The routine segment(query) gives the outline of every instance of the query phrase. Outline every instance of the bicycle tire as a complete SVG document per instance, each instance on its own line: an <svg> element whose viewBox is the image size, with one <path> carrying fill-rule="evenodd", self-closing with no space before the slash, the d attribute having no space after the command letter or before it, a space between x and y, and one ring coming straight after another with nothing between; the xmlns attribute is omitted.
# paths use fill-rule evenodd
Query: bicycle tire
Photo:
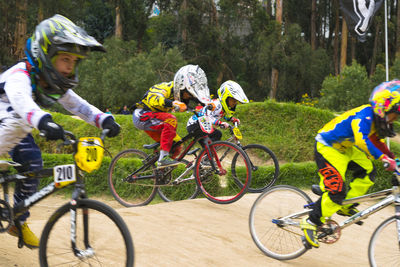
<svg viewBox="0 0 400 267"><path fill-rule="evenodd" d="M376 229L372 235L370 241L368 250L368 254L370 266L374 267L379 266L398 266L400 262L399 239L399 230L397 224L400 218L395 216L392 216L381 223Z"/></svg>
<svg viewBox="0 0 400 267"><path fill-rule="evenodd" d="M164 186L158 186L158 193L160 198L167 202L177 201L191 199L195 199L200 192L200 190L194 178L192 180L188 180L176 185L173 184ZM172 181L181 175L186 168L189 163L189 161L183 159L179 162L183 163L176 168L172 173ZM184 176L184 178L189 178L193 174L193 170Z"/></svg>
<svg viewBox="0 0 400 267"><path fill-rule="evenodd" d="M251 171L249 159L245 152L238 145L224 141L218 141L210 144L210 150L217 153L212 155L213 159L217 156L222 161L221 164L226 173L217 174L213 173L207 153L205 148L201 151L196 161L195 172L196 181L201 191L207 199L218 204L227 204L232 203L240 199L247 191L247 189L251 181ZM232 159L235 155L237 156L236 163L237 161L236 176L234 177L231 172ZM237 173L243 173L243 175L238 175ZM226 153L227 156L222 156Z"/></svg>
<svg viewBox="0 0 400 267"><path fill-rule="evenodd" d="M279 225L273 221L304 209L303 205L313 203L308 195L301 190L295 187L286 185L278 185L270 188L260 194L252 206L249 217L249 227L252 238L256 245L265 255L278 260L288 260L296 258L304 254L307 250L302 241L303 233L299 226L286 225L286 224ZM302 218L300 217L295 219L290 220L294 223L299 222Z"/></svg>
<svg viewBox="0 0 400 267"><path fill-rule="evenodd" d="M113 158L110 164L108 172L108 183L110 191L114 198L122 205L126 207L144 206L150 203L154 198L157 193L156 179L151 178L144 180L128 182L124 179L141 167L143 166L143 162L148 156L145 152L134 149L129 149L121 152ZM148 166L150 167L143 170L145 171L137 174L150 175L154 173L154 166Z"/></svg>
<svg viewBox="0 0 400 267"><path fill-rule="evenodd" d="M45 226L41 236L40 242L39 253L40 266L44 267L51 266L111 266L122 266L131 267L134 263L134 247L130 232L127 226L121 217L115 210L103 203L95 200L87 199L81 199L67 203L56 210L49 219ZM85 249L85 251L81 251L83 256L80 258L76 255L71 246L71 209L76 209L76 243L77 249ZM87 235L88 237L89 249L84 245L83 236L83 213L89 216L87 221L89 226ZM95 254L90 257L92 248Z"/></svg>
<svg viewBox="0 0 400 267"><path fill-rule="evenodd" d="M252 168L252 178L251 183L248 188L248 192L253 193L260 193L266 189L274 185L279 175L279 163L274 153L268 148L262 145L258 144L252 144L241 147L249 157ZM232 161L232 175L236 175L235 171L236 157Z"/></svg>

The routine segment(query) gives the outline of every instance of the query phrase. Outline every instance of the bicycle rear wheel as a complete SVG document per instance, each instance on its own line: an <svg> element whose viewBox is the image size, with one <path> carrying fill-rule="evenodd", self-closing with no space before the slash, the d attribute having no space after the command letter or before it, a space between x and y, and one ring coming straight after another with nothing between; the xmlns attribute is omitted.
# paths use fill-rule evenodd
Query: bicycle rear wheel
<svg viewBox="0 0 400 267"><path fill-rule="evenodd" d="M249 158L251 164L252 170L252 177L251 182L249 186L248 191L252 193L260 193L265 190L265 189L274 185L279 175L279 163L275 155L271 150L266 147L262 145L256 144L252 144L242 147L245 152ZM236 175L235 171L236 157L232 161L232 175Z"/></svg>
<svg viewBox="0 0 400 267"><path fill-rule="evenodd" d="M70 202L64 205L54 212L45 226L40 241L39 254L40 266L48 266L133 266L134 260L134 247L128 227L117 212L105 204L98 201L87 199L76 200L75 205ZM71 246L71 216L76 215L75 233L76 251ZM88 223L87 232L84 231L84 224ZM76 214L70 212L74 210Z"/></svg>
<svg viewBox="0 0 400 267"><path fill-rule="evenodd" d="M160 196L163 200L167 202L183 200L190 199L194 199L199 194L200 190L197 185L194 176L193 171L191 170L181 177L180 176L189 168L193 168L193 166L189 166L190 162L184 159L179 162L184 163L179 165L172 171L171 176L171 182L175 181L179 176L181 181L177 184L168 184L164 186L158 186L158 192Z"/></svg>
<svg viewBox="0 0 400 267"><path fill-rule="evenodd" d="M280 185L271 187L262 193L255 201L251 209L249 217L249 226L251 235L253 240L257 246L265 255L278 260L287 260L296 258L304 254L307 250L302 241L303 234L299 224L301 219L305 216L309 216L307 211L298 216L286 217L292 214L304 211L304 205L310 204L313 201L302 191L294 187L285 185Z"/></svg>
<svg viewBox="0 0 400 267"><path fill-rule="evenodd" d="M201 152L196 162L195 169L195 175L197 184L204 195L212 202L220 204L228 204L239 200L246 192L250 182L251 182L251 171L249 159L243 150L238 146L232 143L224 141L219 141L211 143L209 146L214 164L215 162L216 171L212 167L206 149ZM235 176L232 175L232 159L236 156L235 172ZM220 166L216 165L219 160Z"/></svg>
<svg viewBox="0 0 400 267"><path fill-rule="evenodd" d="M374 267L379 266L400 266L400 250L399 235L400 219L393 216L384 221L377 227L372 236L370 240L368 252L370 266Z"/></svg>
<svg viewBox="0 0 400 267"><path fill-rule="evenodd" d="M109 188L114 198L121 204L126 207L143 206L151 202L157 193L156 180L155 178L139 179L137 177L150 176L154 175L155 166L144 166L143 162L148 156L147 154L139 150L133 149L129 149L119 153L111 162L108 173L108 182ZM140 168L144 170L138 171L132 178L132 174Z"/></svg>

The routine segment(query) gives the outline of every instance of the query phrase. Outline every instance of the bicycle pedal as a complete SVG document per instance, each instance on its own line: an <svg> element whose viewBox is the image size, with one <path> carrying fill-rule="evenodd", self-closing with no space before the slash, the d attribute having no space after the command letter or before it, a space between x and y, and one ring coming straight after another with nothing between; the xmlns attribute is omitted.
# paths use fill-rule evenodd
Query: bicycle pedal
<svg viewBox="0 0 400 267"><path fill-rule="evenodd" d="M311 244L309 244L304 236L302 236L301 239L304 246L307 250L311 249L312 248Z"/></svg>
<svg viewBox="0 0 400 267"><path fill-rule="evenodd" d="M356 224L362 226L364 222L363 221L359 221L354 224Z"/></svg>

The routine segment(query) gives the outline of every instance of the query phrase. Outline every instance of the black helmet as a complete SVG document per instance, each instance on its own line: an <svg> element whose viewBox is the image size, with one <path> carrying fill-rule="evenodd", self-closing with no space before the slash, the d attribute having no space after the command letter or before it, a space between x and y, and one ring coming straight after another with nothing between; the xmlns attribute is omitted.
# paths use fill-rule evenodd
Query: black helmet
<svg viewBox="0 0 400 267"><path fill-rule="evenodd" d="M59 52L65 52L73 54L79 58L83 58L87 56L89 51L94 50L106 52L104 47L91 36L86 33L86 31L76 25L66 17L57 14L52 17L41 22L36 28L32 37L28 39L25 52L29 61L33 67L44 79L50 87L46 88L37 88L45 95L53 99L57 99L63 95L67 90L76 86L78 82L77 66L76 65L72 77L65 77L58 72L54 67L52 63L52 58Z"/></svg>

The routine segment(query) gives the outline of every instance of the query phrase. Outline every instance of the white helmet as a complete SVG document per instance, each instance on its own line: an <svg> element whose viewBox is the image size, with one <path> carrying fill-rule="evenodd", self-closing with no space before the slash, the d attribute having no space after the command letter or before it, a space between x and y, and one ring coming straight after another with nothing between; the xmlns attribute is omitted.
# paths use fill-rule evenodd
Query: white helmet
<svg viewBox="0 0 400 267"><path fill-rule="evenodd" d="M242 88L239 84L231 80L227 80L229 81L224 82L217 91L218 95L218 97L224 110L227 115L227 117L232 117L235 112L235 107L231 108L229 106L227 103L227 98L231 97L235 99L239 102L243 104L245 103L249 103L249 101Z"/></svg>
<svg viewBox="0 0 400 267"><path fill-rule="evenodd" d="M210 102L210 94L209 89L207 83L207 78L203 70L197 65L187 65L182 67L181 67L175 75L174 80L174 99L180 101L181 101L181 91L186 90L195 98L201 103L206 104Z"/></svg>

